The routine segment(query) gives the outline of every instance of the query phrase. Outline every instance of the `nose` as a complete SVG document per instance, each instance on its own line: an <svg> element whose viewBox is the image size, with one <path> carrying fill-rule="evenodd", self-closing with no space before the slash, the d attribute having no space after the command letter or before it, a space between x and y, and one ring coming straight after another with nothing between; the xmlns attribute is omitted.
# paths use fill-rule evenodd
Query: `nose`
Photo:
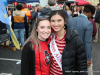
<svg viewBox="0 0 100 75"><path fill-rule="evenodd" d="M47 32L50 30L47 28L46 27L44 31Z"/></svg>
<svg viewBox="0 0 100 75"><path fill-rule="evenodd" d="M56 25L54 26L58 25L58 22L53 23Z"/></svg>

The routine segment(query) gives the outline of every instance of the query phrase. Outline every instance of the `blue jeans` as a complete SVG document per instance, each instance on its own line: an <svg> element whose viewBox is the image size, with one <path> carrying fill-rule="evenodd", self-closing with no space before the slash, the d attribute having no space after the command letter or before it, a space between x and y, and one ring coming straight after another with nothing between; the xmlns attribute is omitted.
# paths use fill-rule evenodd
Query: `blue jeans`
<svg viewBox="0 0 100 75"><path fill-rule="evenodd" d="M17 39L18 39L18 36L20 36L21 47L22 46L24 45L24 39L25 29L24 28L22 29L14 29L14 33ZM14 47L14 44L13 45Z"/></svg>

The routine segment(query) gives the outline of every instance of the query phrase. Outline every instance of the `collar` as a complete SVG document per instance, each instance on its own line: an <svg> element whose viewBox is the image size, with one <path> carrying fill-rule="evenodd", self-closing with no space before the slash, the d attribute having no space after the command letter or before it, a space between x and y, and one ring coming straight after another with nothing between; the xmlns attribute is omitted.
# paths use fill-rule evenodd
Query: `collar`
<svg viewBox="0 0 100 75"><path fill-rule="evenodd" d="M80 15L82 15L88 19L88 17L86 15L82 14Z"/></svg>

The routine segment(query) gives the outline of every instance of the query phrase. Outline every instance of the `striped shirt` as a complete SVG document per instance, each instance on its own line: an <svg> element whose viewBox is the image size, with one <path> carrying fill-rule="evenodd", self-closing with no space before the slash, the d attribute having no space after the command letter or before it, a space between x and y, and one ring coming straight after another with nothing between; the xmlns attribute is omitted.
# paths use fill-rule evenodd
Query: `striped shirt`
<svg viewBox="0 0 100 75"><path fill-rule="evenodd" d="M52 61L50 69L50 75L63 75L63 73L61 69L55 59L51 53L52 59ZM56 35L55 40L55 41L59 51L62 56L63 50L66 44L65 37L66 33L65 33L63 38L62 39L58 39Z"/></svg>

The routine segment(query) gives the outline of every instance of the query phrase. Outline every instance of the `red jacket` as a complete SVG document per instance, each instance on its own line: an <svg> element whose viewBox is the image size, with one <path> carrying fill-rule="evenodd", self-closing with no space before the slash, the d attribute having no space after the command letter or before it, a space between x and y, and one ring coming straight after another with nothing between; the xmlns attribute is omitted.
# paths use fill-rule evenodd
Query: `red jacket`
<svg viewBox="0 0 100 75"><path fill-rule="evenodd" d="M94 20L93 19L89 19L90 23L91 21L93 25L93 37L96 35L97 31L96 25Z"/></svg>

